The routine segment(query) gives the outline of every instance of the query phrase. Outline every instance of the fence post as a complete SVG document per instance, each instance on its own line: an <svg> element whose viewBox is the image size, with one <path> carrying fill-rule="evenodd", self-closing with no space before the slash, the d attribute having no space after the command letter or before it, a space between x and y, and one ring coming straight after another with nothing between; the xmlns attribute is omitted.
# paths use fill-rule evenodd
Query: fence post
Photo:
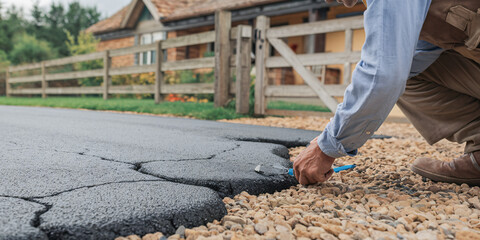
<svg viewBox="0 0 480 240"><path fill-rule="evenodd" d="M109 50L106 50L105 53L103 61L104 72L103 77L104 92L103 93L103 99L106 100L108 99L109 95L108 96L110 81L109 73L110 65L110 57Z"/></svg>
<svg viewBox="0 0 480 240"><path fill-rule="evenodd" d="M158 41L156 45L156 57L155 82L155 93L154 97L156 105L162 101L161 92L162 85L163 81L163 77L162 66L163 58L162 41Z"/></svg>
<svg viewBox="0 0 480 240"><path fill-rule="evenodd" d="M267 57L269 56L269 44L267 40L266 32L270 25L270 19L265 16L258 16L256 19L255 35L256 41L256 56L255 60L256 66L255 92L255 102L254 113L258 115L264 115L266 111L266 107L265 88L268 82L267 70L265 62Z"/></svg>
<svg viewBox="0 0 480 240"><path fill-rule="evenodd" d="M9 65L6 69L6 75L5 84L6 84L5 86L6 96L9 97L11 96L11 87L9 81L10 72L10 68Z"/></svg>
<svg viewBox="0 0 480 240"><path fill-rule="evenodd" d="M219 10L215 14L215 32L216 36L215 47L215 81L214 104L216 107L220 107L224 106L227 102L229 97L230 71L230 64L231 50L230 41L231 19L231 12Z"/></svg>
<svg viewBox="0 0 480 240"><path fill-rule="evenodd" d="M347 53L351 53L352 51L353 32L351 28L347 28L345 31L345 52ZM348 86L351 80L351 64L350 62L346 62L344 63L343 80L343 84Z"/></svg>
<svg viewBox="0 0 480 240"><path fill-rule="evenodd" d="M236 60L235 58L236 66L236 112L241 114L245 114L249 112L249 97L251 77L250 78L251 62L251 34L252 30L250 26L240 25L236 28L238 29L236 36Z"/></svg>
<svg viewBox="0 0 480 240"><path fill-rule="evenodd" d="M42 90L41 89L42 93L42 98L46 98L46 89L47 85L46 80L46 72L45 63L43 60L41 63L41 68L42 80L41 84Z"/></svg>

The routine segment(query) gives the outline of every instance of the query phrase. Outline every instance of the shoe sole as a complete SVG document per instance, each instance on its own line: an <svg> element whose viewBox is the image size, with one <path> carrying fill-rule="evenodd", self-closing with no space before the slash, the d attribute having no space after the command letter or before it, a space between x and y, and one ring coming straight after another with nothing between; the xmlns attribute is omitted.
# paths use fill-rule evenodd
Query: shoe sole
<svg viewBox="0 0 480 240"><path fill-rule="evenodd" d="M430 179L434 181L440 182L455 183L460 185L464 183L470 185L475 185L480 186L480 179L465 179L450 177L445 176L436 174L416 167L412 165L410 167L412 171L422 176Z"/></svg>

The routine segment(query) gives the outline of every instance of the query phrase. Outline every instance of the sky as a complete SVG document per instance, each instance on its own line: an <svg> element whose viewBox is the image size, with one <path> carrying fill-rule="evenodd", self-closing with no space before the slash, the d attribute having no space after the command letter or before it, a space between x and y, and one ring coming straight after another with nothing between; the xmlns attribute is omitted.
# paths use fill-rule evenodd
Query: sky
<svg viewBox="0 0 480 240"><path fill-rule="evenodd" d="M98 10L102 13L102 18L108 17L112 15L123 7L127 5L131 0L78 0L82 6L96 6ZM29 16L31 8L36 0L0 0L0 1L5 9L13 4L18 7L22 7L26 16ZM46 10L52 2L58 3L62 3L65 5L76 0L38 0L41 8Z"/></svg>

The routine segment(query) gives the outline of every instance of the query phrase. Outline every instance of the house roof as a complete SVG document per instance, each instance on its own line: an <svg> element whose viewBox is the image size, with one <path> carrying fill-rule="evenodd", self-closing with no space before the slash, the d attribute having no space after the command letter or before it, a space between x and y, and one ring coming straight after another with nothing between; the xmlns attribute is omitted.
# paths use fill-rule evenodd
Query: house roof
<svg viewBox="0 0 480 240"><path fill-rule="evenodd" d="M157 7L158 11L162 17L166 17L173 13L174 12L179 9L184 9L192 5L205 2L207 0L149 0Z"/></svg>
<svg viewBox="0 0 480 240"><path fill-rule="evenodd" d="M212 14L219 9L231 10L278 2L283 2L288 0L132 0L132 2L110 17L98 22L90 27L85 31L97 34L100 33L105 33L132 27L132 25L128 23L130 17L135 15L133 13L134 8L140 5L145 6L150 10L155 7L157 11L151 14L160 18L155 20L161 20L162 22L166 22L184 19L199 16Z"/></svg>
<svg viewBox="0 0 480 240"><path fill-rule="evenodd" d="M154 7L156 10L156 12L152 12L152 15L157 16L161 18L165 17L169 15L173 12L178 9L185 8L192 4L207 1L205 0L132 0L130 4L126 6L110 17L101 21L100 21L86 29L87 32L96 33L102 33L109 32L122 29L127 28L126 24L128 19L132 14L135 7L137 7L139 2L142 3L141 6L146 6L151 12Z"/></svg>
<svg viewBox="0 0 480 240"><path fill-rule="evenodd" d="M285 0L227 0L203 0L205 1L200 1L195 4L191 4L184 8L180 8L175 10L174 12L162 19L162 22L166 22L184 19L187 18L199 16L213 14L217 9L230 10L245 8L266 4L287 1Z"/></svg>
<svg viewBox="0 0 480 240"><path fill-rule="evenodd" d="M98 22L86 29L86 32L91 33L95 33L108 32L120 29L121 27L122 22L126 15L128 11L130 6L128 5L127 5L109 18L102 20Z"/></svg>

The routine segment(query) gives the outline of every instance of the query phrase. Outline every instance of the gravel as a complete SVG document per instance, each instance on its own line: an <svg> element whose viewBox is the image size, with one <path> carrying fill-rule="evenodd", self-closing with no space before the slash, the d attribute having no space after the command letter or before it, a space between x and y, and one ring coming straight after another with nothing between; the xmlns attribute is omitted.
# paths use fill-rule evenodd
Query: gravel
<svg viewBox="0 0 480 240"><path fill-rule="evenodd" d="M347 157L336 160L335 165L356 164L357 168L333 176L328 182L309 186L298 185L282 191L271 194L263 194L256 196L243 192L233 198L223 198L229 214L221 220L212 222L207 225L185 230L183 235L171 235L168 239L228 239L232 240L247 239L409 239L480 239L480 188L476 186L436 183L415 174L409 170L409 165L415 158L423 156L448 161L462 154L463 146L446 141L442 141L432 146L427 144L410 123L385 123L376 133L393 136L391 139L377 140L370 140L360 149L357 157ZM268 117L261 119L240 119L227 121L250 124L318 130L322 130L329 120L317 117L305 117L283 118ZM166 239L160 232L142 237L136 236L120 237L115 240L131 240L135 239L150 240ZM292 161L305 147L290 148L290 153Z"/></svg>

